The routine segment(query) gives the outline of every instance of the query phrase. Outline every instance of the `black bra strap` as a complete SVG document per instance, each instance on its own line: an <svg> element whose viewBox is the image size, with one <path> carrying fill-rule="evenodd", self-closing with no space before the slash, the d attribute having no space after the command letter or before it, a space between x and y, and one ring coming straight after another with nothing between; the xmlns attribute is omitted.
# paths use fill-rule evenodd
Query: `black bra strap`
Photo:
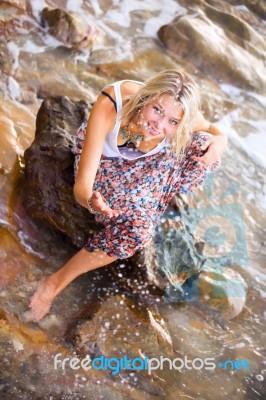
<svg viewBox="0 0 266 400"><path fill-rule="evenodd" d="M103 91L101 91L101 93L109 98L113 103L115 107L116 113L117 111L117 106L116 102L107 92Z"/></svg>

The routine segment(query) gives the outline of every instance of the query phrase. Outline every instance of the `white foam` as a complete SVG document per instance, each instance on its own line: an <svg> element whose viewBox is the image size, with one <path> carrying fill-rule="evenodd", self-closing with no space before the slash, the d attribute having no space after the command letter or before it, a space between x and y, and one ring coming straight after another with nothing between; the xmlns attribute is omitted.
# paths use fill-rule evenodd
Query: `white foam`
<svg viewBox="0 0 266 400"><path fill-rule="evenodd" d="M31 31L42 30L40 31L46 30L42 27L41 27L39 22L35 20L31 17L27 15L20 15L19 18L20 22L28 22L30 26L27 30L28 34ZM22 32L26 30L22 28L22 30ZM21 28L17 28L17 29L21 29Z"/></svg>
<svg viewBox="0 0 266 400"><path fill-rule="evenodd" d="M112 38L119 42L121 42L122 41L122 37L117 31L112 29L106 25L103 21L98 21L98 24L104 32L105 32Z"/></svg>
<svg viewBox="0 0 266 400"><path fill-rule="evenodd" d="M96 16L99 16L103 14L103 13L102 9L101 9L98 1L96 0L91 0L90 2L90 6L92 7L94 11Z"/></svg>
<svg viewBox="0 0 266 400"><path fill-rule="evenodd" d="M90 55L90 51L83 51L79 54L78 54L74 57L76 61L88 62Z"/></svg>
<svg viewBox="0 0 266 400"><path fill-rule="evenodd" d="M46 34L42 36L44 44L50 48L55 48L62 45L62 42L57 39L53 36L48 33L46 33ZM65 47L68 47L66 46L68 45L64 44Z"/></svg>
<svg viewBox="0 0 266 400"><path fill-rule="evenodd" d="M22 246L23 246L26 252L34 255L38 257L39 258L44 259L46 256L40 252L39 251L35 251L31 245L30 246L30 241L34 240L33 239L32 237L29 237L27 233L23 231L19 231L17 234L18 237Z"/></svg>
<svg viewBox="0 0 266 400"><path fill-rule="evenodd" d="M230 346L229 345L229 349L236 349L245 347L245 343L243 342L241 342L234 345Z"/></svg>
<svg viewBox="0 0 266 400"><path fill-rule="evenodd" d="M266 150L266 134L265 136L266 128L266 120L256 121L251 121L250 119L249 124L255 128L256 128L257 132L255 133L250 133L242 139L247 147L253 156L258 158L261 159L261 162L264 163L266 169L266 160L265 156Z"/></svg>
<svg viewBox="0 0 266 400"><path fill-rule="evenodd" d="M30 40L27 40L23 45L21 48L21 51L28 53L35 54L43 53L46 49L48 47L44 46L41 46L37 45Z"/></svg>
<svg viewBox="0 0 266 400"><path fill-rule="evenodd" d="M253 162L261 168L266 169L266 159L265 155L266 143L266 137L265 133L266 129L266 119L254 120L250 119L246 120L247 127L248 125L252 131L242 138L233 127L234 122L244 118L240 116L241 110L237 109L228 114L216 124L223 132L227 134L230 139L235 146L243 151L251 158ZM220 86L224 93L226 93L235 103L240 104L246 100L248 96L255 99L262 107L266 107L266 96L260 95L250 91L245 91L232 85L226 84L221 84ZM260 193L257 194L256 201L261 208L266 209L266 185L260 187Z"/></svg>
<svg viewBox="0 0 266 400"><path fill-rule="evenodd" d="M264 186L261 188L261 192L257 195L256 201L258 205L259 204L262 208L266 210L266 185L264 182Z"/></svg>
<svg viewBox="0 0 266 400"><path fill-rule="evenodd" d="M162 26L171 22L175 16L175 13L179 15L184 15L188 12L187 11L186 9L178 5L176 1L170 0L168 2L164 2L158 1L158 9L160 12L158 16L157 17L149 18L149 19L146 23L144 29L144 33L152 37L157 37L157 33L159 28Z"/></svg>
<svg viewBox="0 0 266 400"><path fill-rule="evenodd" d="M224 84L224 83L219 85L222 91L236 101L240 102L244 100L244 96L248 95L249 96L255 99L264 107L266 107L266 96L260 95L251 91L244 91L241 89L235 86L228 84Z"/></svg>
<svg viewBox="0 0 266 400"><path fill-rule="evenodd" d="M18 68L19 64L19 55L20 51L19 47L13 42L11 41L7 43L7 48L11 55L12 55L13 61L12 68L12 72L13 72Z"/></svg>
<svg viewBox="0 0 266 400"><path fill-rule="evenodd" d="M8 89L10 96L12 100L20 100L21 98L21 93L19 85L17 81L11 76L9 76L8 81Z"/></svg>
<svg viewBox="0 0 266 400"><path fill-rule="evenodd" d="M122 15L121 10L109 10L106 16L105 16L108 20L113 22L120 26L124 27L125 28L129 28L131 23L131 19L129 13L126 13Z"/></svg>
<svg viewBox="0 0 266 400"><path fill-rule="evenodd" d="M220 86L221 90L232 97L233 96L239 96L242 92L243 91L239 88L235 86L229 84L221 83Z"/></svg>
<svg viewBox="0 0 266 400"><path fill-rule="evenodd" d="M234 121L238 121L240 118L240 110L236 109L222 118L216 125L231 139L235 146L246 152L253 160L258 165L266 169L266 160L265 156L266 140L265 132L266 126L266 120L257 120L257 121L249 119L246 123L253 128L253 131L244 137L240 136L233 127ZM240 89L230 85L220 84L222 90L229 95L232 100L240 104L244 101L244 93L246 93L257 100L262 106L266 101L265 97L252 92L244 92Z"/></svg>
<svg viewBox="0 0 266 400"><path fill-rule="evenodd" d="M141 0L132 0L130 1L125 0L121 1L114 2L115 9L108 10L104 17L104 20L114 23L125 28L129 28L132 22L132 18L131 13L137 10L140 11L151 11L159 14L155 17L150 17L144 28L144 33L155 38L158 28L162 25L172 21L175 13L183 14L186 13L186 9L180 6L173 0L168 0L167 2L163 2L159 0L146 0L145 2Z"/></svg>
<svg viewBox="0 0 266 400"><path fill-rule="evenodd" d="M40 20L40 14L43 9L48 6L44 0L30 0L30 4L32 11L33 16L37 19L35 20Z"/></svg>
<svg viewBox="0 0 266 400"><path fill-rule="evenodd" d="M249 9L244 5L237 5L233 7L235 8L235 9L240 11L249 12Z"/></svg>
<svg viewBox="0 0 266 400"><path fill-rule="evenodd" d="M124 0L117 3L117 7L115 9L109 10L108 11L105 16L104 19L123 27L127 28L130 27L131 23L131 12L137 10L156 10L156 1L147 0L144 2L145 1L136 0L126 1L128 0Z"/></svg>
<svg viewBox="0 0 266 400"><path fill-rule="evenodd" d="M51 48L55 48L63 44L62 43L62 42L58 40L49 34L47 33L46 33L42 35L42 39L44 43L44 46L38 45L31 40L29 39L25 42L21 48L21 51L28 53L35 54L44 53L47 49ZM65 43L64 46L68 46Z"/></svg>
<svg viewBox="0 0 266 400"><path fill-rule="evenodd" d="M242 268L249 273L250 277L255 278L253 277L258 277L260 279L261 283L266 283L266 277L264 272L260 272L260 270L257 266L253 268L254 264L253 262L253 266L248 265L244 265Z"/></svg>
<svg viewBox="0 0 266 400"><path fill-rule="evenodd" d="M84 12L83 8L82 10L83 0L67 0L66 7L68 11L73 12L80 14L83 14Z"/></svg>
<svg viewBox="0 0 266 400"><path fill-rule="evenodd" d="M23 345L17 338L13 338L12 341L12 343L16 352L22 351L24 350L24 346Z"/></svg>

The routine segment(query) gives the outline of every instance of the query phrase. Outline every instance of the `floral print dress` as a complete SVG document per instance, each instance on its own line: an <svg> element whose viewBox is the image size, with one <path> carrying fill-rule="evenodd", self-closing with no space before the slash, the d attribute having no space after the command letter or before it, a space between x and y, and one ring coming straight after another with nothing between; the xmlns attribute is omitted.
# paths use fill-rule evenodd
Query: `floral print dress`
<svg viewBox="0 0 266 400"><path fill-rule="evenodd" d="M151 241L155 231L155 227L172 197L177 193L188 193L203 183L209 173L218 168L221 162L217 161L210 166L206 166L193 160L192 156L199 156L203 154L200 147L212 135L204 132L198 132L187 147L181 161L166 147L161 151L153 155L132 160L128 160L121 157L107 157L102 154L93 187L93 191L99 191L105 198L112 209L123 211L122 215L112 218L99 214L95 214L95 219L103 225L103 229L88 240L84 248L90 252L101 250L111 257L121 259L128 258ZM76 177L86 131L86 122L83 122L77 133L77 142L73 150L75 157L75 175Z"/></svg>

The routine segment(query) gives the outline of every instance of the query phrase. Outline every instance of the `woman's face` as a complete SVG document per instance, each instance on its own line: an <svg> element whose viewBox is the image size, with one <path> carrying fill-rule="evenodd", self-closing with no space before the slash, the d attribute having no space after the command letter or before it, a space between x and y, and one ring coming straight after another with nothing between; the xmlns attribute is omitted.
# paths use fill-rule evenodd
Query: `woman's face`
<svg viewBox="0 0 266 400"><path fill-rule="evenodd" d="M144 106L140 118L140 124L142 128L142 132L144 136L146 141L149 140L163 138L174 134L182 118L184 112L181 105L174 97L169 94L165 93L154 100L150 103Z"/></svg>

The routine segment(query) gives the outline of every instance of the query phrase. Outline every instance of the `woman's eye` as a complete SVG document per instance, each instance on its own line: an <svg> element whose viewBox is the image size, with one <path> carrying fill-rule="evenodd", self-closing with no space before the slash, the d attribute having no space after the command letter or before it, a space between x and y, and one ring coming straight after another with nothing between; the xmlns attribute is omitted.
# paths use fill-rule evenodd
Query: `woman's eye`
<svg viewBox="0 0 266 400"><path fill-rule="evenodd" d="M172 120L169 122L173 125L177 125L178 122L176 120Z"/></svg>
<svg viewBox="0 0 266 400"><path fill-rule="evenodd" d="M161 111L158 107L154 106L153 105L153 109L157 114L161 114Z"/></svg>

